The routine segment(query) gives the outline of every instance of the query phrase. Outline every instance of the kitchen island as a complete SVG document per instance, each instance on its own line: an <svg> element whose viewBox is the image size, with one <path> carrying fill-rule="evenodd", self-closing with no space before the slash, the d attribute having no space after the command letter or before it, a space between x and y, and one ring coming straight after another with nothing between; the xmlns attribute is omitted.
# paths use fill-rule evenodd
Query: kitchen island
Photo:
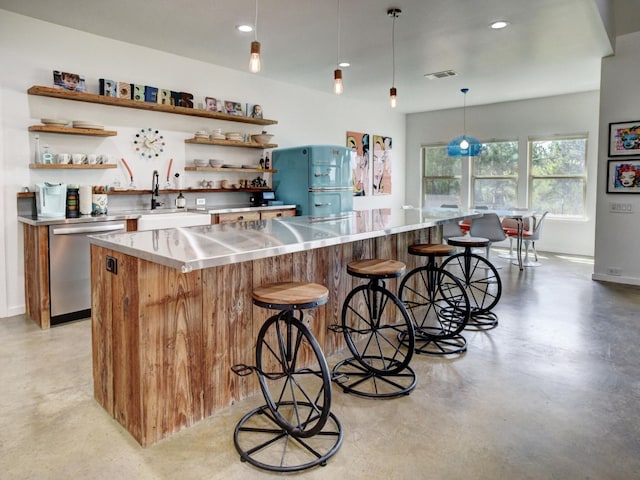
<svg viewBox="0 0 640 480"><path fill-rule="evenodd" d="M252 289L262 284L289 281L306 281L319 283L329 288L329 303L308 312L304 318L327 356L346 348L342 336L328 331L327 326L339 322L343 299L359 280L346 274L346 264L353 260L376 256L399 259L412 269L419 261L406 253L410 243L440 241L442 222L478 215L456 210L421 211L416 209L380 209L354 212L350 217L317 219L304 217L101 235L91 238L92 330L94 393L96 400L144 446L150 445L260 390L255 375L240 377L231 372L231 366L238 364L255 365L255 339L262 324L271 313L252 304ZM389 282L388 288L398 290L394 282Z"/></svg>

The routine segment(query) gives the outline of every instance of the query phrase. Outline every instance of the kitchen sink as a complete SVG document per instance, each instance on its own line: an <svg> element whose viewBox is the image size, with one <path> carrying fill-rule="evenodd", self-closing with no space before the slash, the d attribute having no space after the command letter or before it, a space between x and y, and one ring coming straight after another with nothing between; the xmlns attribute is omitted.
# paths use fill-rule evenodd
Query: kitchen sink
<svg viewBox="0 0 640 480"><path fill-rule="evenodd" d="M211 214L183 211L170 211L170 212L154 210L141 215L137 222L137 230L141 231L168 228L207 225L211 223Z"/></svg>

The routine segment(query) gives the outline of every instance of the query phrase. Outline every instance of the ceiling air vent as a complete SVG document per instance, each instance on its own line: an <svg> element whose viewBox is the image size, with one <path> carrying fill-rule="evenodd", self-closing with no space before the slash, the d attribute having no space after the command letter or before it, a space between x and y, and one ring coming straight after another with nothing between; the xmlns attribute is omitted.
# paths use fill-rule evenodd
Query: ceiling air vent
<svg viewBox="0 0 640 480"><path fill-rule="evenodd" d="M423 75L426 77L426 78L432 80L446 78L454 76L457 76L457 72L453 70L446 70L444 71L436 72Z"/></svg>

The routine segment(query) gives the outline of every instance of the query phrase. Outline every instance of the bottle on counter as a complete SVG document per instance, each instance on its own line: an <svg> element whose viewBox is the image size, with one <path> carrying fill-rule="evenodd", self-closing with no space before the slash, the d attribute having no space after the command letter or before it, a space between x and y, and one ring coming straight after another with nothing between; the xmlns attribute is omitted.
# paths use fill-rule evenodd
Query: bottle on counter
<svg viewBox="0 0 640 480"><path fill-rule="evenodd" d="M176 208L185 208L186 206L186 200L181 191L175 201Z"/></svg>

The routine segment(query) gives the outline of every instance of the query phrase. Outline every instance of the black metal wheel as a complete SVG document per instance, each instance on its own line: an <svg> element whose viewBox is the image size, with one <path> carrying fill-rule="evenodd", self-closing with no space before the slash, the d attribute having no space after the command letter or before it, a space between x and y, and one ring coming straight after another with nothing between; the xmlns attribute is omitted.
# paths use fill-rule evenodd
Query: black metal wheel
<svg viewBox="0 0 640 480"><path fill-rule="evenodd" d="M414 332L411 320L404 306L397 296L383 286L373 281L366 285L361 285L352 290L346 298L342 310L342 330L349 349L354 356L367 370L381 375L398 373L407 368L412 357L414 349ZM407 332L406 350L398 339L399 332Z"/></svg>
<svg viewBox="0 0 640 480"><path fill-rule="evenodd" d="M464 329L470 317L470 307L468 298L463 285L454 275L440 268L426 265L415 269L403 278L399 290L399 297L404 304L414 324L416 343L420 343L420 338L447 339L454 337Z"/></svg>
<svg viewBox="0 0 640 480"><path fill-rule="evenodd" d="M275 421L283 429L294 437L307 438L319 433L325 424L330 414L331 402L331 376L326 360L315 338L306 326L289 311L285 311L268 319L259 332L256 348L256 367L262 392Z"/></svg>
<svg viewBox="0 0 640 480"><path fill-rule="evenodd" d="M334 414L330 414L328 420L318 434L307 438L296 437L278 426L278 421L269 407L265 405L249 412L240 421L236 427L234 434L234 443L242 461L247 462L261 469L278 472L295 472L311 468L315 466L326 466L327 460L337 452L343 440L343 432L340 423ZM306 407L312 409L311 405Z"/></svg>
<svg viewBox="0 0 640 480"><path fill-rule="evenodd" d="M449 272L461 282L469 299L471 310L471 316L488 312L497 304L500 298L502 290L502 285L500 277L496 268L482 256L473 253L469 254L457 254L447 258L442 264L440 268Z"/></svg>

